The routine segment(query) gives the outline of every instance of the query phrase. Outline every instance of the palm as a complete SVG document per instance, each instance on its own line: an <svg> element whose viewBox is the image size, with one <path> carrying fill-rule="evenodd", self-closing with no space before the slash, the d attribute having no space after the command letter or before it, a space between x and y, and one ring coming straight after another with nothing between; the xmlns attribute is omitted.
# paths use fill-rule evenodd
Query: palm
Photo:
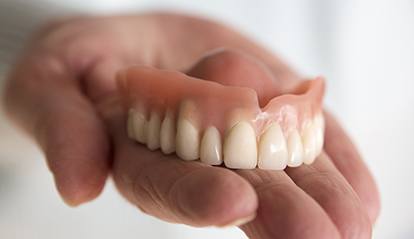
<svg viewBox="0 0 414 239"><path fill-rule="evenodd" d="M116 184L122 194L145 212L168 221L198 226L225 225L237 219L257 214L256 218L241 228L252 238L340 238L368 238L378 212L378 198L374 182L351 142L333 118L326 114L327 123L325 151L313 165L279 171L249 170L229 170L224 168L207 166L197 162L184 162L173 156L165 156L158 152L152 152L126 138L124 116L119 104L113 75L118 69L131 64L138 63L183 71L189 69L206 51L219 47L236 48L255 56L266 64L280 81L281 88L288 87L297 80L298 76L279 60L261 48L229 29L200 20L168 15L149 15L138 17L119 17L115 18L75 21L46 36L54 45L68 39L65 35L76 33L75 37L71 37L67 48L53 48L49 50L69 66L70 70L83 77L86 88L86 98L99 113L99 118L89 116L85 118L88 122L79 127L79 116L73 116L68 122L89 132L83 139L88 146L79 147L87 155L95 155L106 160L90 160L82 163L83 169L79 171L77 166L71 166L74 178L91 178L90 188L85 188L85 194L78 195L78 202L90 199L98 194L105 178L108 163L113 157L112 170ZM90 107L79 101L74 100L76 110L91 111ZM215 72L215 74L237 75L237 66L224 72ZM66 194L64 186L59 187L59 177L55 171L58 187L62 194ZM53 170L59 170L59 166L54 167L53 159L48 160ZM188 41L193 42L192 47L188 48ZM103 125L107 125L109 130L105 130ZM110 154L110 141L113 147ZM74 159L70 164L76 164Z"/></svg>

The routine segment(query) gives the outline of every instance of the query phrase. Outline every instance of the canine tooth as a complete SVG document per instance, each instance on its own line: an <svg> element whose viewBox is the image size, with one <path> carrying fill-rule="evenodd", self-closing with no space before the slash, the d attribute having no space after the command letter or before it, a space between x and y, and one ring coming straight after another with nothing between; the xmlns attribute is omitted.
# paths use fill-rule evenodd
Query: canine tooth
<svg viewBox="0 0 414 239"><path fill-rule="evenodd" d="M180 117L178 120L177 128L176 143L176 152L179 157L185 160L195 160L199 158L199 144L200 146L199 132L191 122L187 120Z"/></svg>
<svg viewBox="0 0 414 239"><path fill-rule="evenodd" d="M258 157L258 167L262 169L282 170L286 167L288 159L288 153L287 148L286 141L281 128L278 123L272 123L268 129L264 132L260 138L260 140L258 148L259 152Z"/></svg>
<svg viewBox="0 0 414 239"><path fill-rule="evenodd" d="M205 163L207 164L214 165L219 165L223 162L222 157L222 148L221 137L219 132L216 127L209 126L205 131L201 141L200 150L200 160Z"/></svg>
<svg viewBox="0 0 414 239"><path fill-rule="evenodd" d="M177 124L176 147L176 152L179 157L185 160L195 160L199 158L199 154L200 140L199 131L196 126L188 120L196 116L197 108L193 102L188 100L184 100L180 106L180 110Z"/></svg>
<svg viewBox="0 0 414 239"><path fill-rule="evenodd" d="M158 113L154 111L154 112L151 113L150 118L148 123L147 134L147 147L151 150L155 150L159 148L160 146L160 135L161 119L159 113Z"/></svg>
<svg viewBox="0 0 414 239"><path fill-rule="evenodd" d="M300 166L303 162L303 147L301 138L297 130L295 128L289 135L287 142L288 154L288 161L287 165L290 167L295 167Z"/></svg>
<svg viewBox="0 0 414 239"><path fill-rule="evenodd" d="M251 125L247 122L242 122L237 123L234 127L233 126L230 130L225 140L223 149L224 162L227 168L243 169L251 169L256 167L257 163L257 149L256 136L254 131Z"/></svg>
<svg viewBox="0 0 414 239"><path fill-rule="evenodd" d="M303 162L306 164L312 164L315 159L317 155L316 154L317 147L316 142L316 129L314 124L310 122L304 129L302 133L303 147L304 154L303 157Z"/></svg>
<svg viewBox="0 0 414 239"><path fill-rule="evenodd" d="M144 114L136 110L132 109L131 109L130 113L131 115L130 116L132 119L131 127L133 131L134 138L139 142L145 144L146 140L146 131L147 123Z"/></svg>
<svg viewBox="0 0 414 239"><path fill-rule="evenodd" d="M166 154L169 154L175 151L175 123L172 114L172 112L168 110L164 119L161 125L160 140L160 144L162 152Z"/></svg>

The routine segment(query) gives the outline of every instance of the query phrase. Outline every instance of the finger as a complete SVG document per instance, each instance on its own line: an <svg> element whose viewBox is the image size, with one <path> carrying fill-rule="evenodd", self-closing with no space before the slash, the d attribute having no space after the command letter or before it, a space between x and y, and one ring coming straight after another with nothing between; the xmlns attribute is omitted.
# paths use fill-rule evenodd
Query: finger
<svg viewBox="0 0 414 239"><path fill-rule="evenodd" d="M352 188L345 179L330 161L327 155L323 153L318 158L312 165L303 165L297 168L290 168L286 169L287 174L291 177L293 181L317 202L325 210L337 227L343 239L344 238L371 238L371 224L367 215L358 197Z"/></svg>
<svg viewBox="0 0 414 239"><path fill-rule="evenodd" d="M89 102L82 94L77 81L70 76L56 59L46 56L34 56L16 64L17 68L11 73L5 92L5 106L10 114L36 141L45 153L48 165L53 174L57 188L63 199L70 205L77 205L95 198L102 191L108 172L108 157L109 145L103 124Z"/></svg>
<svg viewBox="0 0 414 239"><path fill-rule="evenodd" d="M342 174L353 188L358 195L372 223L374 223L379 214L380 208L380 197L374 180L370 172L360 156L355 146L351 141L342 128L332 115L328 113L325 114L326 122L325 145L324 147L327 153L331 158L336 167Z"/></svg>
<svg viewBox="0 0 414 239"><path fill-rule="evenodd" d="M291 82L275 77L268 67L256 58L244 52L237 50L220 48L207 53L189 70L188 74L192 76L200 78L204 80L214 81L224 85L243 87L252 88L258 96L260 105L266 105L276 95L280 95L287 92L297 82L291 81Z"/></svg>
<svg viewBox="0 0 414 239"><path fill-rule="evenodd" d="M110 132L114 132L115 157L113 168L114 180L120 192L131 202L136 205L144 212L167 221L195 226L215 226L236 225L252 218L255 214L257 206L257 197L253 189L248 182L233 172L224 168L214 167L197 162L187 162L179 159L174 155L167 156L158 151L150 151L145 147L129 140L126 135L124 120L120 113L113 113L111 121L112 128ZM110 107L112 112L114 107Z"/></svg>
<svg viewBox="0 0 414 239"><path fill-rule="evenodd" d="M260 65L260 63L249 57L238 52L225 50L227 51L217 51L201 60L197 67L194 67L190 73L205 79L216 81L223 84L241 86L245 86L254 89L258 95L260 100L267 102L269 99L268 95L273 95L267 93L267 89L277 89L281 92L285 91L283 83L279 82L269 74L265 74L266 70ZM333 214L332 218L336 220L335 223L339 224L342 234L347 235L348 231L344 231L342 220L346 222L347 217L344 217L347 211L341 209L339 214L336 214L330 210L328 206L325 210L329 213ZM350 198L354 201L342 201L346 209L350 208L354 209L355 215L359 216L360 212L355 212L356 207L352 207L352 205L359 201L355 194L350 193L346 199ZM341 186L351 192L353 192L351 188L344 179L340 183ZM321 185L321 183L315 180L310 182L314 185ZM331 204L327 204L335 206L334 201L325 200ZM298 174L299 178L304 175ZM259 194L259 203L261 203L260 196ZM322 208L327 205L321 204ZM252 81L253 78L257 81ZM367 225L366 223L362 225Z"/></svg>
<svg viewBox="0 0 414 239"><path fill-rule="evenodd" d="M248 235L253 238L333 238L338 237L338 233L334 225L327 215L323 210L312 198L308 196L291 181L284 172L264 171L260 170L246 171L239 170L240 174L248 179L254 186L259 198L259 206L257 218L247 226L243 228ZM231 85L248 87L255 90L259 97L261 103L266 103L274 92L269 92L269 89L274 90L284 91L285 84L276 80L266 69L262 64L255 59L243 53L232 50L219 50L205 56L189 72L189 74L206 80L215 81L225 85Z"/></svg>
<svg viewBox="0 0 414 239"><path fill-rule="evenodd" d="M163 52L157 60L157 67L177 69L183 69L188 67L188 65L192 64L207 52L220 48L229 48L239 50L248 53L266 64L275 76L277 78L285 84L288 85L299 79L298 74L294 71L284 62L273 54L267 49L260 46L252 40L227 26L211 21L187 16L171 14L158 14L157 16L163 23L160 27L160 37L154 42L159 42ZM190 48L187 43L188 33L191 33L192 41L199 43ZM176 61L178 55L180 60Z"/></svg>
<svg viewBox="0 0 414 239"><path fill-rule="evenodd" d="M295 238L340 238L338 232L333 223L321 207L310 197L293 183L291 179L282 171L273 171L256 169L254 170L236 170L240 175L245 178L252 184L255 189L259 199L259 206L255 220L241 227L250 238L270 239L271 238L284 238L288 239Z"/></svg>
<svg viewBox="0 0 414 239"><path fill-rule="evenodd" d="M114 86L112 78L121 64L107 59L103 59L92 67L86 79L88 93L94 101L109 125L114 139L114 155L113 172L115 182L120 192L131 202L147 213L164 220L196 226L207 226L212 225L219 226L237 224L253 218L257 207L257 197L252 187L242 178L236 174L226 169L208 166L197 162L184 162L173 156L166 156L158 152L153 152L144 147L129 140L125 133L125 119L116 94L113 90Z"/></svg>

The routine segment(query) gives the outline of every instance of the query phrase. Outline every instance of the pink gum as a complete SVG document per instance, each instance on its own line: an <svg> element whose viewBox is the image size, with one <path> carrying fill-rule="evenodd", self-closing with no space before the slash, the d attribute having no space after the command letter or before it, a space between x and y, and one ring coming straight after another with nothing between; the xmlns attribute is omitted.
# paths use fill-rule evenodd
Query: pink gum
<svg viewBox="0 0 414 239"><path fill-rule="evenodd" d="M192 109L185 110L185 117L193 123L201 132L209 126L214 126L221 132L222 136L236 123L243 120L250 122L256 131L256 135L260 136L269 124L273 122L279 122L286 136L294 127L301 131L308 120L312 120L321 111L321 107L324 90L324 82L321 77L311 80L301 82L291 93L274 97L264 107L260 108L257 94L253 89L245 87L229 86L210 81L194 78L178 72L162 70L141 66L133 66L118 73L118 81L126 112L130 108L139 108L148 118L150 110L159 112L162 117L169 108L177 116L181 103L186 102L192 102Z"/></svg>

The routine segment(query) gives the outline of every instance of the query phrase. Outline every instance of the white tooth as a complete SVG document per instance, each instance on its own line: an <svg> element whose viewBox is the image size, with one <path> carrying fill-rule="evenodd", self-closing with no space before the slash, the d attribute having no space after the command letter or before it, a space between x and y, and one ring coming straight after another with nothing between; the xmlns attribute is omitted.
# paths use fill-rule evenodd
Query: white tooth
<svg viewBox="0 0 414 239"><path fill-rule="evenodd" d="M316 142L316 128L314 124L313 123L309 123L304 129L302 133L303 147L304 154L303 157L303 162L306 164L312 164L315 159L317 155L316 154L317 147Z"/></svg>
<svg viewBox="0 0 414 239"><path fill-rule="evenodd" d="M132 122L132 126L131 124L134 133L133 134L135 139L139 142L144 144L146 141L146 131L147 123L145 117L145 116L142 112L135 110L132 109L130 112L131 112Z"/></svg>
<svg viewBox="0 0 414 239"><path fill-rule="evenodd" d="M262 169L277 170L283 170L287 166L288 156L286 141L281 128L278 123L272 123L266 131L261 135L259 144L258 148L259 152L258 159L258 167Z"/></svg>
<svg viewBox="0 0 414 239"><path fill-rule="evenodd" d="M197 107L193 102L188 100L183 100L185 101L181 102L178 120L177 123L176 148L176 152L179 157L185 160L195 160L199 158L200 137L198 128L190 120L197 116Z"/></svg>
<svg viewBox="0 0 414 239"><path fill-rule="evenodd" d="M325 123L324 121L324 117L322 113L317 113L319 114L316 114L314 118L314 122L316 125L322 127L320 128L324 128Z"/></svg>
<svg viewBox="0 0 414 239"><path fill-rule="evenodd" d="M161 119L159 113L158 113L154 111L154 112L151 113L150 118L148 123L147 134L147 147L151 150L155 150L159 148L160 146L160 135Z"/></svg>
<svg viewBox="0 0 414 239"><path fill-rule="evenodd" d="M180 117L178 120L177 128L176 143L176 152L179 157L185 160L195 160L199 158L199 144L200 146L199 132L191 122L185 119Z"/></svg>
<svg viewBox="0 0 414 239"><path fill-rule="evenodd" d="M175 123L173 117L172 112L168 110L164 119L161 125L160 142L162 152L166 154L169 154L175 151L175 136L176 138L175 131Z"/></svg>
<svg viewBox="0 0 414 239"><path fill-rule="evenodd" d="M316 148L316 152L315 153L317 157L322 151L324 142L324 135L325 125L324 118L322 114L317 114L319 115L315 116L314 122L315 128Z"/></svg>
<svg viewBox="0 0 414 239"><path fill-rule="evenodd" d="M295 128L289 135L287 142L288 150L288 161L287 165L290 167L295 167L300 166L303 162L303 147L301 138L297 130Z"/></svg>
<svg viewBox="0 0 414 239"><path fill-rule="evenodd" d="M133 139L135 139L133 124L133 118L134 110L132 109L130 109L128 113L127 126L127 132L128 138Z"/></svg>
<svg viewBox="0 0 414 239"><path fill-rule="evenodd" d="M214 165L220 165L222 162L222 150L221 137L219 132L217 128L211 126L207 128L201 141L200 150L200 160L205 163L207 164Z"/></svg>
<svg viewBox="0 0 414 239"><path fill-rule="evenodd" d="M257 163L257 149L256 136L254 130L251 125L247 122L238 122L235 126L231 128L225 140L223 153L225 166L229 168L242 169L252 169L256 167Z"/></svg>

